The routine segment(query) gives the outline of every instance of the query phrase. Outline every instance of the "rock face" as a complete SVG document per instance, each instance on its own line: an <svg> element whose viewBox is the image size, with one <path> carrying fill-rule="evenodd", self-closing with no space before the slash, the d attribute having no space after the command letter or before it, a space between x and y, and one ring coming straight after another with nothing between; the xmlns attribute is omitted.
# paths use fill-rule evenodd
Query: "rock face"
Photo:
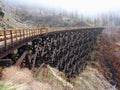
<svg viewBox="0 0 120 90"><path fill-rule="evenodd" d="M4 0L0 2L0 7L2 7L0 11L0 15L1 19L0 25L1 29L19 28L28 28L45 27L63 27L80 26L88 26L88 24L84 22L81 22L80 19L71 14L69 16L66 12L56 11L56 12L52 10L43 8L43 7L40 8L28 7L24 5L17 5L14 3L9 2L9 0L7 1L8 0ZM4 15L4 19L3 17Z"/></svg>
<svg viewBox="0 0 120 90"><path fill-rule="evenodd" d="M1 0L0 2L0 27L4 26L3 25L3 21L4 13L2 9L3 9L3 6Z"/></svg>
<svg viewBox="0 0 120 90"><path fill-rule="evenodd" d="M0 8L2 8L3 7L2 2L2 0L0 0Z"/></svg>
<svg viewBox="0 0 120 90"><path fill-rule="evenodd" d="M3 18L4 17L4 13L1 9L0 11L0 17Z"/></svg>
<svg viewBox="0 0 120 90"><path fill-rule="evenodd" d="M5 29L18 28L23 28L23 24L20 23L15 20L11 14L6 12L5 6L3 2L4 1L0 1L0 29ZM9 7L9 9L10 9L10 8Z"/></svg>
<svg viewBox="0 0 120 90"><path fill-rule="evenodd" d="M54 11L50 9L46 9L42 7L38 8L35 8L31 6L32 7L27 7L23 5L19 5L13 4L7 2L7 4L6 2L4 6L6 11L6 12L10 14L14 20L20 23L23 23L24 27L36 27L34 28L39 27L60 27L75 26L86 26L88 25L84 22L81 22L79 18L72 15L69 15L65 12L57 11L54 10Z"/></svg>
<svg viewBox="0 0 120 90"><path fill-rule="evenodd" d="M1 20L4 16L4 12L2 10L2 6L3 8L2 3L0 0L0 18Z"/></svg>

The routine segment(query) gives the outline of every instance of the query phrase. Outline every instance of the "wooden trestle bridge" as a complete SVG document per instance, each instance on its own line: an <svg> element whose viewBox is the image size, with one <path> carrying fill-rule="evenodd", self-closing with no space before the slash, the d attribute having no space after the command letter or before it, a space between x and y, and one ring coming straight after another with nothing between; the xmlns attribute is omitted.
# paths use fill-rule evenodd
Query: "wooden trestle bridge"
<svg viewBox="0 0 120 90"><path fill-rule="evenodd" d="M65 72L67 78L74 77L82 70L84 69L87 60L90 60L90 54L93 50L94 52L94 48L97 44L97 38L104 28L102 27L91 27L93 28L86 27L82 28L78 27L71 27L67 28L46 28L26 29L6 30L0 30L0 65L5 67L6 66L14 65L28 67L29 69L33 69L35 67L39 67L43 64L48 64L60 70L61 71Z"/></svg>

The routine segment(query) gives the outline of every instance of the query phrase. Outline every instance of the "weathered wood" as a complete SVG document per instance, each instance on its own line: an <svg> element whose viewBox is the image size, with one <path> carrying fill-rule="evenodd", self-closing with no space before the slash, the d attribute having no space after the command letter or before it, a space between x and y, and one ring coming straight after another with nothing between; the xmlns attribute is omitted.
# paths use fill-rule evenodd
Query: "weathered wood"
<svg viewBox="0 0 120 90"><path fill-rule="evenodd" d="M41 69L45 64L44 62L42 65L41 63L41 65L36 71L33 76L35 77L39 72Z"/></svg>
<svg viewBox="0 0 120 90"><path fill-rule="evenodd" d="M4 45L6 49L7 43L6 32L4 29L3 33L4 31Z"/></svg>
<svg viewBox="0 0 120 90"><path fill-rule="evenodd" d="M17 29L15 32L16 42L18 42L18 34Z"/></svg>
<svg viewBox="0 0 120 90"><path fill-rule="evenodd" d="M33 57L33 62L31 71L32 70L33 70L35 66L36 58L39 51L38 52L38 48L37 46L36 52Z"/></svg>
<svg viewBox="0 0 120 90"><path fill-rule="evenodd" d="M27 55L28 51L25 51L22 55L17 61L15 65L16 66L20 66L26 55Z"/></svg>
<svg viewBox="0 0 120 90"><path fill-rule="evenodd" d="M10 32L11 44L13 44L13 37L12 30L10 30Z"/></svg>
<svg viewBox="0 0 120 90"><path fill-rule="evenodd" d="M20 41L22 38L21 29L20 31L19 29L20 37Z"/></svg>
<svg viewBox="0 0 120 90"><path fill-rule="evenodd" d="M47 32L45 28L41 28L39 32L41 32L42 35L36 34L37 33L36 29L31 30L30 34L31 33L29 38L26 37L26 36L20 41L22 41L21 44L22 44L20 48L18 53L18 57L21 56L17 61L16 64L16 66L20 66L24 59L28 59L23 62L28 66L27 64L29 63L29 66L33 71L34 67L37 67L43 63L48 64L59 69L60 71L64 71L67 78L75 77L76 75L76 73L78 73L84 69L83 63L85 63L89 58L89 56L90 52L94 50L94 46L96 41L97 36L99 33L94 29L96 28L89 29L93 31L89 31L88 29L89 28L85 29L69 30L49 33L48 34L44 34ZM28 58L26 58L27 52L27 51L31 51ZM32 43L31 45L25 44L29 41L33 42ZM37 45L38 46L42 49L38 50L38 49ZM25 34L27 34L23 32L23 36ZM80 64L75 64L78 62ZM15 47L16 48L18 46L15 46ZM15 44L17 45L19 44ZM27 62L28 60L29 62Z"/></svg>
<svg viewBox="0 0 120 90"><path fill-rule="evenodd" d="M11 66L12 64L12 60L10 59L0 59L0 66L5 67Z"/></svg>

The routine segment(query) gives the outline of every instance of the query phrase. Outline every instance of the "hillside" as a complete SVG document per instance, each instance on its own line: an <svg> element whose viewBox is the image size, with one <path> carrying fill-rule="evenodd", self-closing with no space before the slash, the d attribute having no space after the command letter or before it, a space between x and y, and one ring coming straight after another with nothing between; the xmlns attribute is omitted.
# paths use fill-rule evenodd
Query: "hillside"
<svg viewBox="0 0 120 90"><path fill-rule="evenodd" d="M51 66L47 66L45 69L45 67L41 69L41 70L36 77L33 77L32 73L27 69L26 68L22 69L16 67L12 67L4 69L3 72L3 76L0 83L0 90L52 90L71 90L118 90L114 88L116 87L111 85L110 84L106 79L105 79L103 75L99 73L96 69L92 68L89 65L79 76L78 74L77 78L71 80L71 82L68 82L65 80L64 73L61 72L55 69L50 67Z"/></svg>
<svg viewBox="0 0 120 90"><path fill-rule="evenodd" d="M23 26L23 24L16 21L10 13L7 13L6 8L5 10L4 6L2 2L0 2L0 14L1 12L0 19L0 29L5 29L18 28L22 28ZM2 18L2 12L4 14Z"/></svg>
<svg viewBox="0 0 120 90"><path fill-rule="evenodd" d="M19 25L20 26L23 26L25 28L42 27L60 27L75 26L86 26L88 25L84 22L80 20L78 16L72 13L70 14L71 13L67 13L64 11L60 11L47 9L42 7L41 8L29 7L23 5L19 5L13 4L10 3L5 0L4 3L4 9L6 16L10 16L6 18L10 18L10 20L13 19L12 21L14 22ZM21 25L18 24L23 24ZM17 25L16 26L17 28Z"/></svg>
<svg viewBox="0 0 120 90"><path fill-rule="evenodd" d="M99 47L96 47L97 53L95 60L87 62L87 67L82 72L78 74L76 78L71 78L70 82L67 81L63 72L61 72L54 68L47 65L48 66L42 68L38 75L34 77L33 74L34 73L29 70L25 68L14 67L14 66L8 68L4 68L1 73L2 73L1 79L0 82L0 90L57 90L107 90L119 90L120 86L120 81L119 77L120 73L119 66L120 61L119 58L119 53L120 48L119 43L119 39L115 39L115 38L119 38L118 34L117 37L111 39L111 35L109 36L108 34L104 33L99 38ZM92 22L88 21L91 22L88 24L85 22L81 20L77 16L72 15L68 15L64 12L55 12L50 10L50 11L46 9L40 8L39 9L21 6L12 5L4 2L4 6L0 1L0 17L1 21L0 22L0 29L9 29L24 28L45 27L57 27L78 26L92 26ZM113 36L116 36L116 32L115 35Z"/></svg>

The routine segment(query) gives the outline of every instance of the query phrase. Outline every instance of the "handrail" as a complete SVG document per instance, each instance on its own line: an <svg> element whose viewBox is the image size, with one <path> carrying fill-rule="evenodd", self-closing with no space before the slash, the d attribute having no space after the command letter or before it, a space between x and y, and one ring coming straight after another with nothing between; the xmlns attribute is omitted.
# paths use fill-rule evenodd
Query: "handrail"
<svg viewBox="0 0 120 90"><path fill-rule="evenodd" d="M6 48L9 44L13 44L15 42L16 43L20 41L30 37L35 36L46 33L47 35L48 32L61 31L66 30L81 29L85 29L100 28L105 28L103 27L58 27L54 28L41 28L27 29L23 29L9 30L0 30L0 49L2 44L2 48L5 47Z"/></svg>
<svg viewBox="0 0 120 90"><path fill-rule="evenodd" d="M38 35L45 33L48 33L48 28L42 28L38 29L24 29L10 30L0 30L0 49L2 44L3 47L1 48L5 47L6 48L9 44L13 44L15 42L16 43L20 41L21 40L23 40L30 37Z"/></svg>

